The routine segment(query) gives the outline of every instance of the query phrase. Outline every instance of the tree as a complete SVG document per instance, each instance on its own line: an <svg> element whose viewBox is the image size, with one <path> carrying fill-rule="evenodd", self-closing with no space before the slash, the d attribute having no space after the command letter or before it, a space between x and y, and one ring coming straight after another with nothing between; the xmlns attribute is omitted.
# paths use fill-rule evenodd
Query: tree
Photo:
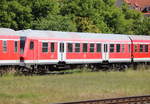
<svg viewBox="0 0 150 104"><path fill-rule="evenodd" d="M70 17L58 15L50 15L46 18L42 18L37 21L36 20L33 26L33 29L47 30L60 31L76 31L76 25L71 21Z"/></svg>
<svg viewBox="0 0 150 104"><path fill-rule="evenodd" d="M76 31L81 32L108 33L129 34L148 34L150 33L149 29L150 27L149 20L150 20L148 17L144 17L143 14L135 10L131 9L129 9L130 7L126 4L125 3L119 8L114 5L116 1L117 0L1 0L0 5L0 27L4 27L11 28L16 30L21 29L25 29L29 28L34 29L55 30L60 31Z"/></svg>
<svg viewBox="0 0 150 104"><path fill-rule="evenodd" d="M26 7L22 5L18 2L15 0L11 1L6 1L1 4L2 5L3 5L5 6L1 6L0 16L1 18L0 17L1 24L0 22L0 27L4 27L11 28L16 30L21 29L26 29L31 27L32 23L32 18L31 9L28 7Z"/></svg>
<svg viewBox="0 0 150 104"><path fill-rule="evenodd" d="M57 15L58 14L60 10L59 9L59 3L55 0L32 0L31 4L32 2L32 8L31 6L32 10L32 15L34 16L34 20L37 20L41 18L47 18L47 16L51 15L49 14L53 15Z"/></svg>

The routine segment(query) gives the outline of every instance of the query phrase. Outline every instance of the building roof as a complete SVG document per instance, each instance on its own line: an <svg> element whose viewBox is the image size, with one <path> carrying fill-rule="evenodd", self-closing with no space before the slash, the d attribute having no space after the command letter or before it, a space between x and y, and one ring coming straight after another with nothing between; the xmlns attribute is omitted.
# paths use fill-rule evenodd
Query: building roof
<svg viewBox="0 0 150 104"><path fill-rule="evenodd" d="M143 7L141 8L148 6L150 6L150 0L125 0L126 2L132 5L138 6L139 7Z"/></svg>
<svg viewBox="0 0 150 104"><path fill-rule="evenodd" d="M134 7L134 8L139 10L142 11L147 7L150 7L150 0L124 0L125 2Z"/></svg>

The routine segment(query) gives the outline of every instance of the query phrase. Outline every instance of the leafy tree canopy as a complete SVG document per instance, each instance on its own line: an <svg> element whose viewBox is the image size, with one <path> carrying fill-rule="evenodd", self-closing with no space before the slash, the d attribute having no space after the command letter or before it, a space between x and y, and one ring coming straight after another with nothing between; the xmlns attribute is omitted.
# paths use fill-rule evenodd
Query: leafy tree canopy
<svg viewBox="0 0 150 104"><path fill-rule="evenodd" d="M15 30L28 29L28 28L33 29L63 31L93 32L96 33L109 33L130 34L134 34L149 35L150 33L150 18L142 16L144 15L139 12L131 9L130 10L127 4L123 4L120 8L116 7L115 4L116 0L1 0L0 5L0 27L3 27L15 29Z"/></svg>

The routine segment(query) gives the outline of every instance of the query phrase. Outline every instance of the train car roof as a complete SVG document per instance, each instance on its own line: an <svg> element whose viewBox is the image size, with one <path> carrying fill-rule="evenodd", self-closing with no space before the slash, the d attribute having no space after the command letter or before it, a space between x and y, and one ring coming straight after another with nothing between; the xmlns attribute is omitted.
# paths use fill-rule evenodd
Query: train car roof
<svg viewBox="0 0 150 104"><path fill-rule="evenodd" d="M88 39L95 40L99 39L103 40L107 40L118 41L116 40L123 41L130 41L129 37L127 36L129 35L114 34L110 34L94 33L88 33L72 32L65 32L55 31L39 30L22 30L17 32L23 36L25 36L33 38L47 39L51 38L52 39L72 39L70 40L75 39L85 40Z"/></svg>
<svg viewBox="0 0 150 104"><path fill-rule="evenodd" d="M133 40L142 40L140 41L145 40L149 40L150 42L150 36L140 35L130 35L130 38Z"/></svg>
<svg viewBox="0 0 150 104"><path fill-rule="evenodd" d="M125 41L130 41L129 37L133 40L138 40L142 41L147 40L145 41L150 41L150 36L140 35L130 35L114 34L110 34L94 33L89 33L73 32L66 32L56 31L40 30L30 30L32 29L24 30L17 31L7 28L0 28L0 35L7 36L17 35L18 36L25 36L33 38L44 39L72 39L84 40L89 39L94 40L99 39L103 40L107 40L118 41L116 40Z"/></svg>
<svg viewBox="0 0 150 104"><path fill-rule="evenodd" d="M0 35L20 35L18 34L17 33L15 30L7 28L0 28Z"/></svg>

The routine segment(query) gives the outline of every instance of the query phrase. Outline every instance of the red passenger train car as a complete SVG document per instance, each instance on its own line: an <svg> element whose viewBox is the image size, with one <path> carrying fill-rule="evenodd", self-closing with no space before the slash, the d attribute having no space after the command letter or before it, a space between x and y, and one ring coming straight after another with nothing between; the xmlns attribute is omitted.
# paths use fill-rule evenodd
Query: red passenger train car
<svg viewBox="0 0 150 104"><path fill-rule="evenodd" d="M117 34L110 34L90 33L68 32L49 31L43 30L24 30L16 31L8 29L0 29L0 56L1 54L0 61L0 65L3 66L7 64L7 65L11 65L15 64L20 67L27 67L27 69L34 69L39 70L50 69L64 65L64 66L68 65L70 65L68 66L85 64L90 65L95 67L100 66L107 65L108 67L113 66L119 67L123 66L127 66L134 63L149 63L150 61L150 36L127 35Z"/></svg>
<svg viewBox="0 0 150 104"><path fill-rule="evenodd" d="M48 31L28 30L26 31L20 31L19 34L23 34L27 36L25 48L24 57L25 63L29 63L46 64L44 63L52 64L56 64L59 62L64 62L67 64L72 64L93 63L102 63L103 61L107 61L111 63L116 62L131 62L131 41L127 35L104 34L81 33L67 32ZM32 46L32 50L31 47L31 45Z"/></svg>
<svg viewBox="0 0 150 104"><path fill-rule="evenodd" d="M20 61L20 36L16 34L18 33L16 32L15 31L10 29L0 28L0 66L5 65L19 65Z"/></svg>
<svg viewBox="0 0 150 104"><path fill-rule="evenodd" d="M133 46L133 56L134 62L150 62L150 36L142 36L132 35L134 36L130 36L132 40Z"/></svg>

